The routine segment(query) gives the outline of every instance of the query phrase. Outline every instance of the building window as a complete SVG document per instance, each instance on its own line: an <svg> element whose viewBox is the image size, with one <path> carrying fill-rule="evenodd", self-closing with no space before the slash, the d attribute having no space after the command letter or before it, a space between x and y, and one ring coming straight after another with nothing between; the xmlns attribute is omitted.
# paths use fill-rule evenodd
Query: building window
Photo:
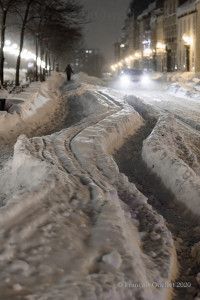
<svg viewBox="0 0 200 300"><path fill-rule="evenodd" d="M193 34L195 37L196 29L196 18L194 14L193 19Z"/></svg>
<svg viewBox="0 0 200 300"><path fill-rule="evenodd" d="M190 24L191 26L190 21L190 17L188 20L188 33L190 33Z"/></svg>
<svg viewBox="0 0 200 300"><path fill-rule="evenodd" d="M180 33L179 38L182 39L182 20L180 20L180 25L179 29Z"/></svg>

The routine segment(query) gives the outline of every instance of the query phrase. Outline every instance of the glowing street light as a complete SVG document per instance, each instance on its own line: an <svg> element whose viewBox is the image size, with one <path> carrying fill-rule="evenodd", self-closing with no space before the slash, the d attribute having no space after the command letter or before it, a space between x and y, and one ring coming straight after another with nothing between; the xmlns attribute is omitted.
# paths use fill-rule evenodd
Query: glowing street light
<svg viewBox="0 0 200 300"><path fill-rule="evenodd" d="M163 51L166 49L166 45L164 43L158 42L156 45L156 49L159 50L163 50Z"/></svg>
<svg viewBox="0 0 200 300"><path fill-rule="evenodd" d="M10 46L11 45L11 41L10 40L6 40L5 43L6 46Z"/></svg>
<svg viewBox="0 0 200 300"><path fill-rule="evenodd" d="M150 57L152 54L152 49L148 48L146 48L145 50L144 48L143 55L146 57Z"/></svg>
<svg viewBox="0 0 200 300"><path fill-rule="evenodd" d="M135 58L140 58L141 56L142 55L138 52L137 52L134 54Z"/></svg>
<svg viewBox="0 0 200 300"><path fill-rule="evenodd" d="M185 33L182 37L183 40L185 45L189 46L193 45L193 38L190 36L186 36Z"/></svg>

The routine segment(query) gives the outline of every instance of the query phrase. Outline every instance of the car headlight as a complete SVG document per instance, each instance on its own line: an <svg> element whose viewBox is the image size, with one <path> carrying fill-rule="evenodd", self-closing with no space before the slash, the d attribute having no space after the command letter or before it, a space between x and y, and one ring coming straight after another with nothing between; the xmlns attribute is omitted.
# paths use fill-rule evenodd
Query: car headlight
<svg viewBox="0 0 200 300"><path fill-rule="evenodd" d="M125 84L126 85L130 84L131 81L129 76L127 75L122 75L120 79L121 84Z"/></svg>
<svg viewBox="0 0 200 300"><path fill-rule="evenodd" d="M141 79L141 82L145 84L149 84L150 82L150 77L147 75L143 75Z"/></svg>

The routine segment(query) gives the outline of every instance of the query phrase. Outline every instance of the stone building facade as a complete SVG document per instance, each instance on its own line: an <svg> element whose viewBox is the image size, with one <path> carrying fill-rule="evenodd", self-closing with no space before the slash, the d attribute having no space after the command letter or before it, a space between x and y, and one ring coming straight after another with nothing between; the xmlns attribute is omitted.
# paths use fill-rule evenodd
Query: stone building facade
<svg viewBox="0 0 200 300"><path fill-rule="evenodd" d="M139 1L134 0L128 11L124 28L124 32L118 42L118 52L115 47L116 58L115 69L118 65L121 68L131 68L151 70L162 72L171 72L179 70L182 71L200 72L200 0L171 0L141 1L142 5L139 5Z"/></svg>

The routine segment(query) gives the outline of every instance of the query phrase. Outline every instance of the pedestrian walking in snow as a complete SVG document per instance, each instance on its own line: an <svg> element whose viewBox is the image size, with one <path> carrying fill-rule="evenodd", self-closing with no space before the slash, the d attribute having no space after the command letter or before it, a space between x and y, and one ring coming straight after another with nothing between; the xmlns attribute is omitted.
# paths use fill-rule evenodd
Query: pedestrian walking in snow
<svg viewBox="0 0 200 300"><path fill-rule="evenodd" d="M68 64L65 70L67 76L67 80L70 81L71 77L72 72L74 75L74 73L70 65L71 64Z"/></svg>
<svg viewBox="0 0 200 300"><path fill-rule="evenodd" d="M5 90L1 84L0 85L0 111L4 111L5 107L6 98L8 97L8 93L6 89Z"/></svg>

